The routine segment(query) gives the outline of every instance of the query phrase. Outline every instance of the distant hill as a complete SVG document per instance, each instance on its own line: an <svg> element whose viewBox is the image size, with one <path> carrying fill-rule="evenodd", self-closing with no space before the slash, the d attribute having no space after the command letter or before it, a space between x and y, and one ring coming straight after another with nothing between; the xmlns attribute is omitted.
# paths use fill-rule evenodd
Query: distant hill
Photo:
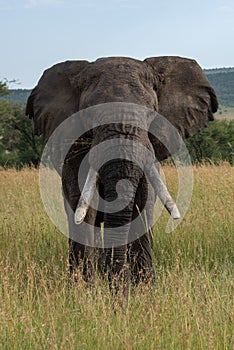
<svg viewBox="0 0 234 350"><path fill-rule="evenodd" d="M214 88L218 97L219 101L220 104L226 107L234 107L234 67L232 68L221 68L205 70L204 71L211 84Z"/></svg>
<svg viewBox="0 0 234 350"><path fill-rule="evenodd" d="M214 88L217 94L219 101L220 105L227 107L234 107L234 67L230 68L226 68L206 69L204 71L208 78L211 84ZM25 104L29 95L30 95L31 90L27 89L18 89L14 90L10 90L11 94L7 96L3 97L4 98L12 101L17 103L21 103Z"/></svg>
<svg viewBox="0 0 234 350"><path fill-rule="evenodd" d="M10 94L2 97L2 99L10 100L11 101L15 103L26 104L27 99L29 96L31 92L31 89L10 89Z"/></svg>

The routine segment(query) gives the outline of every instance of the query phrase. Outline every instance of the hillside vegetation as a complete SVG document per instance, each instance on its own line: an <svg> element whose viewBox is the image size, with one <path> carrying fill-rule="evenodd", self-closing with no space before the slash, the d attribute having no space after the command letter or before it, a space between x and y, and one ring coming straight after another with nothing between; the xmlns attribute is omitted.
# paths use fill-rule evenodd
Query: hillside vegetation
<svg viewBox="0 0 234 350"><path fill-rule="evenodd" d="M26 102L31 92L31 89L9 89L10 94L3 96L3 99L10 101L14 103L26 105Z"/></svg>
<svg viewBox="0 0 234 350"><path fill-rule="evenodd" d="M211 84L214 88L217 94L219 101L220 105L222 105L226 107L234 107L234 68L222 68L224 69L219 69L205 70L205 72Z"/></svg>

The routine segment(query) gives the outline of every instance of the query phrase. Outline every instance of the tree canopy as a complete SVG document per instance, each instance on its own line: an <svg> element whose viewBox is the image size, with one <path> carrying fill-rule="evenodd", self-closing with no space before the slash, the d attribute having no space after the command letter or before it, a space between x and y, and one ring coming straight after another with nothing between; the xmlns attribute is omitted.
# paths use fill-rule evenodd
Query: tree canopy
<svg viewBox="0 0 234 350"><path fill-rule="evenodd" d="M38 166L43 145L41 139L35 136L32 131L29 119L25 117L24 109L24 105L20 104L16 104L8 100L2 99L0 102L0 165L4 167L14 166L19 168L26 164L29 165ZM0 82L0 97L10 93L5 82Z"/></svg>
<svg viewBox="0 0 234 350"><path fill-rule="evenodd" d="M234 120L216 120L211 122L208 127L201 132L186 141L186 144L190 154L193 163L210 162L217 164L221 161L226 161L233 165L234 163Z"/></svg>

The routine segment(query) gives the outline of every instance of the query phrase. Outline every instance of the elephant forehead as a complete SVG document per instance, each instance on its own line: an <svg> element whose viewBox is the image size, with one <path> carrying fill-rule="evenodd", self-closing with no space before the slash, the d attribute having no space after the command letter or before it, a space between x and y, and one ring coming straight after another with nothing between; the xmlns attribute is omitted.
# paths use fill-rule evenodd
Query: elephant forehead
<svg viewBox="0 0 234 350"><path fill-rule="evenodd" d="M133 103L117 102L112 103L105 103L90 107L82 111L83 119L85 127L88 130L105 124L106 125L114 123L126 125L130 125L138 127L142 129L148 130L149 126L155 117L156 112L143 106Z"/></svg>
<svg viewBox="0 0 234 350"><path fill-rule="evenodd" d="M100 58L96 60L93 64L98 67L106 67L107 65L118 66L128 65L132 67L134 66L138 67L137 66L142 69L143 62L139 60L133 58L127 57L103 57L105 58Z"/></svg>
<svg viewBox="0 0 234 350"><path fill-rule="evenodd" d="M92 63L83 70L76 78L76 85L80 88L81 94L79 104L79 108L82 109L98 104L112 102L125 102L138 103L148 107L157 109L157 97L153 88L154 84L154 76L151 71L145 63L136 60L117 58L111 58L109 59L103 59Z"/></svg>
<svg viewBox="0 0 234 350"><path fill-rule="evenodd" d="M82 85L89 84L97 80L104 79L102 80L106 81L110 78L111 80L116 79L120 81L122 80L138 80L139 78L143 80L154 81L154 76L149 68L145 63L135 59L118 57L113 57L111 58L102 58L92 63L83 70L79 76L80 81L82 81Z"/></svg>

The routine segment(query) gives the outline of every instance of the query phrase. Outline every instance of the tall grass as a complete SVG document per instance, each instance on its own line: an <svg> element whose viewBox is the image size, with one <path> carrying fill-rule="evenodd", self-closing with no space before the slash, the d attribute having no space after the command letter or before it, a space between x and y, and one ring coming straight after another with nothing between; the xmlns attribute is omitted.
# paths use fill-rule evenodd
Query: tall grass
<svg viewBox="0 0 234 350"><path fill-rule="evenodd" d="M80 279L74 287L69 284L67 273L67 238L57 231L46 215L40 202L37 171L25 169L19 172L12 170L0 171L0 217L1 229L0 250L1 254L0 269L1 276L0 287L0 349L167 349L218 349L233 350L233 296L234 218L233 209L234 187L234 168L224 163L222 166L206 166L194 167L195 179L193 199L189 211L180 226L172 234L164 233L169 214L163 213L154 230L155 265L157 280L157 290L137 289L131 293L127 308L114 311L112 297L105 283L97 280L97 285L91 292ZM173 191L176 175L175 170L170 166L165 166L164 170L170 191Z"/></svg>

